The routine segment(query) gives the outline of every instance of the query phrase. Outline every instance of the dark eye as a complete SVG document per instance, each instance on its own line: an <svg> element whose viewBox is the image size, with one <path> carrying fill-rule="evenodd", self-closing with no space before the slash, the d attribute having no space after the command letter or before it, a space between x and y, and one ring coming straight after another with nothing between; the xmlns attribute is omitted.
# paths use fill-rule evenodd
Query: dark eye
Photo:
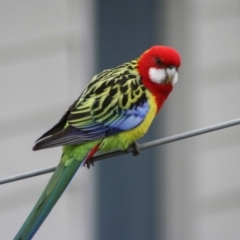
<svg viewBox="0 0 240 240"><path fill-rule="evenodd" d="M163 64L161 60L162 59L156 58L155 60L157 65L162 66L163 66Z"/></svg>
<svg viewBox="0 0 240 240"><path fill-rule="evenodd" d="M169 69L173 69L175 67L173 65L169 65L168 68Z"/></svg>

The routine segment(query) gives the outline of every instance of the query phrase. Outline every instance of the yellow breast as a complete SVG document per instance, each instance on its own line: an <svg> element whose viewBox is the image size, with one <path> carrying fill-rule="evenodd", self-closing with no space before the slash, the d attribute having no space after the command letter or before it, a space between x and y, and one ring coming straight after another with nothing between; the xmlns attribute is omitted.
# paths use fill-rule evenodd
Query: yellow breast
<svg viewBox="0 0 240 240"><path fill-rule="evenodd" d="M147 131L151 124L156 114L157 108L154 98L151 93L148 90L146 94L148 98L148 103L150 107L148 113L142 123L140 124L136 127L130 130L119 133L105 138L101 144L99 148L102 151L108 151L117 150L115 149L123 150L127 149L130 144L135 141L142 137Z"/></svg>

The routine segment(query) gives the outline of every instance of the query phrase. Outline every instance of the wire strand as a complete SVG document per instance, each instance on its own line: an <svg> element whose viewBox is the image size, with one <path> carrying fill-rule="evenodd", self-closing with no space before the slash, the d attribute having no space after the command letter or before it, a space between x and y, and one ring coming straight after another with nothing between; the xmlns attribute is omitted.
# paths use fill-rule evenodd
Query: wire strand
<svg viewBox="0 0 240 240"><path fill-rule="evenodd" d="M211 132L230 127L240 124L240 118L233 120L214 125L207 127L187 132L160 139L144 143L139 145L139 150L142 150L160 145L167 144L172 142L177 141L196 136ZM8 177L0 179L0 185L29 178L49 173L54 171L57 168L54 166L42 169L21 174ZM93 159L94 162L103 160L121 155L129 153L133 151L133 147L129 147L126 151L116 151L108 153L95 156Z"/></svg>

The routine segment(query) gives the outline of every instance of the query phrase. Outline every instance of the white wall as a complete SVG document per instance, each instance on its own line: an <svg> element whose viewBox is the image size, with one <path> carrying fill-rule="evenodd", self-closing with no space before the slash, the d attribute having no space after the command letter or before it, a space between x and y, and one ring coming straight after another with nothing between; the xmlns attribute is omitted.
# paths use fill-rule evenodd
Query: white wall
<svg viewBox="0 0 240 240"><path fill-rule="evenodd" d="M94 62L94 35L94 10L93 1L85 0L68 0L19 1L14 0L10 1L0 1L0 108L1 112L0 119L0 157L1 161L0 178L39 169L57 164L61 155L61 149L59 148L35 152L30 151L34 141L43 133L56 123L69 105L76 99L93 74ZM57 204L39 231L34 239L80 239L94 239L94 200L94 170L81 169L81 173L76 176L73 182ZM0 239L12 239L36 202L51 175L48 175L37 177L1 186L0 197Z"/></svg>
<svg viewBox="0 0 240 240"><path fill-rule="evenodd" d="M180 79L166 105L167 136L219 123L240 117L240 110L239 106L240 96L240 2L236 0L226 1L222 0L218 1L187 0L183 1L172 0L167 2L166 20L167 28L167 44L175 46L182 54L182 66L180 70ZM166 205L166 234L168 240L227 240L236 240L240 238L240 126L231 128L170 144L164 147L166 151L166 159L167 172L165 201Z"/></svg>

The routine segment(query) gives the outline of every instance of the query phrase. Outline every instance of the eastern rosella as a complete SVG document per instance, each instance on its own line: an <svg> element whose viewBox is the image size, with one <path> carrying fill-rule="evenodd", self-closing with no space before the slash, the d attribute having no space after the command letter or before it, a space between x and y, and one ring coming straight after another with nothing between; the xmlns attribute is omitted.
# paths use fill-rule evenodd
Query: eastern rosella
<svg viewBox="0 0 240 240"><path fill-rule="evenodd" d="M28 240L32 238L47 216L79 168L87 163L88 167L92 157L97 151L103 152L118 149L125 150L138 139L146 133L155 116L162 106L178 79L178 70L181 61L178 52L172 48L163 46L153 46L142 54L139 58L123 64L112 69L105 70L94 77L80 96L69 108L57 124L39 138L32 149L36 150L60 146L63 146L63 152L60 162L50 180L48 184L34 208L17 234L14 240Z"/></svg>

